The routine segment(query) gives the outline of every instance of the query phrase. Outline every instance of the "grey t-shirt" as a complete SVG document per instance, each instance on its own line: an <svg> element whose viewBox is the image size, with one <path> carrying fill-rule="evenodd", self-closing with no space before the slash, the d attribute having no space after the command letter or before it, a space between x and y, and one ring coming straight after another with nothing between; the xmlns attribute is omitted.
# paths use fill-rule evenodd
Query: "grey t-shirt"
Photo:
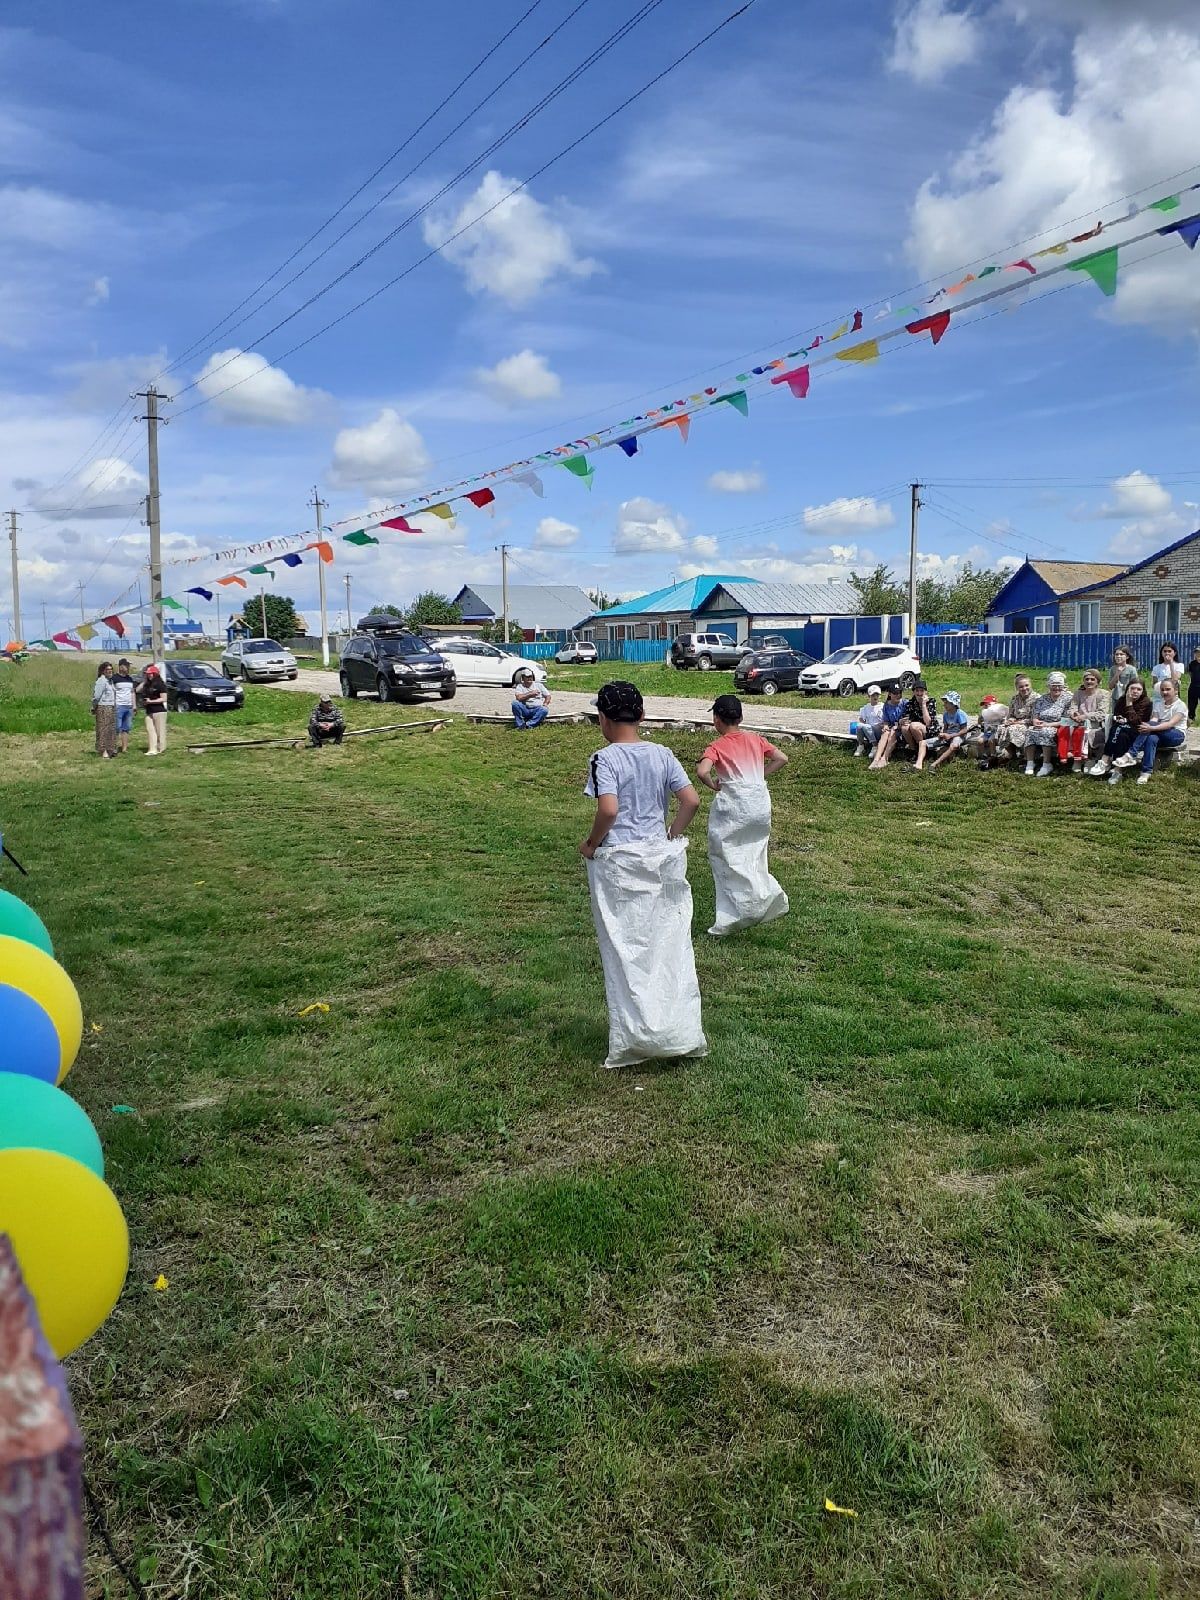
<svg viewBox="0 0 1200 1600"><path fill-rule="evenodd" d="M691 780L674 754L663 746L640 742L609 745L592 756L584 793L593 798L615 794L618 800L618 816L604 844L663 839L666 829L665 820L671 794L689 786Z"/></svg>

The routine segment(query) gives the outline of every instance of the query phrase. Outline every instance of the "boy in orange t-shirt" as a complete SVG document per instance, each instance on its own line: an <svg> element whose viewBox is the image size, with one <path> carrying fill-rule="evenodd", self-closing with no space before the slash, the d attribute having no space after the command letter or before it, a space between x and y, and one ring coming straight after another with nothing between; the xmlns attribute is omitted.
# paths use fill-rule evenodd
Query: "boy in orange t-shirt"
<svg viewBox="0 0 1200 1600"><path fill-rule="evenodd" d="M708 933L718 937L733 931L782 917L789 911L788 896L767 869L772 807L765 779L787 764L787 757L762 736L742 729L743 707L736 695L720 695L711 707L717 738L705 749L697 770L699 781L717 795L709 811L708 845L716 892L716 918Z"/></svg>

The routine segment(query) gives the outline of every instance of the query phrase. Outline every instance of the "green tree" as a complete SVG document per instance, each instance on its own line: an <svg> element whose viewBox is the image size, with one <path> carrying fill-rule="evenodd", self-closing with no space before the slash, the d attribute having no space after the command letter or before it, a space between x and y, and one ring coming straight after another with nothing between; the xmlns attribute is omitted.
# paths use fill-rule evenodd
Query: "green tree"
<svg viewBox="0 0 1200 1600"><path fill-rule="evenodd" d="M859 614L866 616L907 614L908 606L907 592L889 568L880 563L866 575L851 573L849 581L859 597Z"/></svg>
<svg viewBox="0 0 1200 1600"><path fill-rule="evenodd" d="M299 618L293 601L290 597L260 592L257 596L250 597L244 602L242 614L250 636L271 638L281 642L299 635L302 631Z"/></svg>
<svg viewBox="0 0 1200 1600"><path fill-rule="evenodd" d="M603 590L597 589L585 591L597 611L605 610L617 603L615 598L607 595Z"/></svg>
<svg viewBox="0 0 1200 1600"><path fill-rule="evenodd" d="M485 622L481 627L479 637L485 641L501 644L506 643L521 643L524 639L524 633L520 625L510 619L508 629L508 639L505 641L503 620L498 618L490 622Z"/></svg>
<svg viewBox="0 0 1200 1600"><path fill-rule="evenodd" d="M983 622L1003 584L1007 581L1007 575L990 568L974 569L968 561L952 587L948 599L948 605L953 614L945 619L975 626Z"/></svg>
<svg viewBox="0 0 1200 1600"><path fill-rule="evenodd" d="M404 617L409 628L416 630L431 624L442 625L459 623L462 619L460 608L443 595L431 590L416 596Z"/></svg>
<svg viewBox="0 0 1200 1600"><path fill-rule="evenodd" d="M391 604L374 605L370 609L370 614L379 614L391 616L401 621L405 619L405 612L401 609Z"/></svg>

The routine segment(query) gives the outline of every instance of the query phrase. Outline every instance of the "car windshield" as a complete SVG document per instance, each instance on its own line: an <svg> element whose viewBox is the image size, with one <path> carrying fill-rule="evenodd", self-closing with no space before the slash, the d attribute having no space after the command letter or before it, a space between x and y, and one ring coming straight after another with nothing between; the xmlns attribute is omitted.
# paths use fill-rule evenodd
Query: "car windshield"
<svg viewBox="0 0 1200 1600"><path fill-rule="evenodd" d="M834 652L824 659L821 665L840 665L852 663L858 659L858 650L845 648Z"/></svg>
<svg viewBox="0 0 1200 1600"><path fill-rule="evenodd" d="M213 678L224 682L224 676L211 662L183 661L171 664L171 670L175 676L188 679L202 679Z"/></svg>
<svg viewBox="0 0 1200 1600"><path fill-rule="evenodd" d="M378 641L379 652L384 655L409 655L423 653L433 654L432 650L426 641L414 635L404 634L397 636L381 637Z"/></svg>
<svg viewBox="0 0 1200 1600"><path fill-rule="evenodd" d="M247 642L244 647L245 653L282 653L282 647L275 641L268 639L252 640Z"/></svg>

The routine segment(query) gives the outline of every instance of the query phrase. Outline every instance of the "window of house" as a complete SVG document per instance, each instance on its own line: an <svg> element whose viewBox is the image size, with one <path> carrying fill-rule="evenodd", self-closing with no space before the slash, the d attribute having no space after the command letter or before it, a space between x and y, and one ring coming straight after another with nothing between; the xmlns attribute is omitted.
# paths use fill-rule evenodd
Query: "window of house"
<svg viewBox="0 0 1200 1600"><path fill-rule="evenodd" d="M1100 625L1100 601L1077 602L1077 631L1082 633L1089 632L1098 632Z"/></svg>
<svg viewBox="0 0 1200 1600"><path fill-rule="evenodd" d="M1151 619L1150 632L1161 633L1178 631L1180 624L1180 601L1176 599L1155 599L1150 602Z"/></svg>
<svg viewBox="0 0 1200 1600"><path fill-rule="evenodd" d="M1037 616L1033 618L1033 626L1032 631L1036 634L1049 634L1055 631L1053 618L1046 616Z"/></svg>

